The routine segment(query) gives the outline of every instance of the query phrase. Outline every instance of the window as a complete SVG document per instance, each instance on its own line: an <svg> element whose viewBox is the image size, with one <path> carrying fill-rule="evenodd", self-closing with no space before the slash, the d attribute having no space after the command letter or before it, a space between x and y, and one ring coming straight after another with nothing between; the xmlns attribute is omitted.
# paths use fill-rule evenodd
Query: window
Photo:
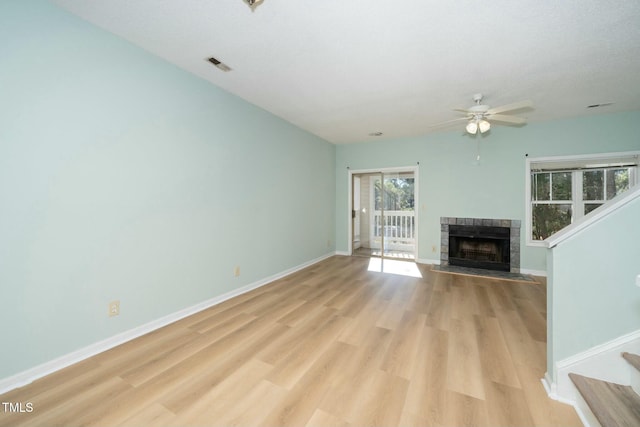
<svg viewBox="0 0 640 427"><path fill-rule="evenodd" d="M611 155L587 156L583 158L570 157L527 160L527 229L529 243L540 242L555 233L627 190L636 183L639 153L616 153Z"/></svg>
<svg viewBox="0 0 640 427"><path fill-rule="evenodd" d="M573 174L569 171L562 172L538 172L532 173L532 187L531 191L532 197L532 232L533 240L543 240L550 235L572 223L573 214L572 191L572 182Z"/></svg>
<svg viewBox="0 0 640 427"><path fill-rule="evenodd" d="M610 168L585 171L582 173L583 177L583 182L582 186L583 190L583 206L584 214L587 214L603 204L604 202L613 198L630 188L630 176L633 174L631 166L624 168Z"/></svg>

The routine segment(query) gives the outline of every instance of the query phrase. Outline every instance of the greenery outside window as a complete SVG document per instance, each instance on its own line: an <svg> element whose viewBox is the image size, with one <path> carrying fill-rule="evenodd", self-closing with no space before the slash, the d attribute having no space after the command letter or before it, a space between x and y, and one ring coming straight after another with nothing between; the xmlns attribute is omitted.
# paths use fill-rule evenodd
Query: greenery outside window
<svg viewBox="0 0 640 427"><path fill-rule="evenodd" d="M382 200L384 200L384 210L400 211L414 210L414 197L415 179L413 176L409 177L399 176L401 177L385 178L383 187L379 177L375 177L374 184L374 188L375 192L374 197L375 203L374 210L379 211L382 207ZM384 199L382 196L384 187Z"/></svg>
<svg viewBox="0 0 640 427"><path fill-rule="evenodd" d="M596 209L611 199L629 189L636 183L639 153L616 153L609 155L587 156L583 158L571 157L527 160L527 226L528 240L531 245L540 242Z"/></svg>
<svg viewBox="0 0 640 427"><path fill-rule="evenodd" d="M584 213L587 214L614 197L630 188L630 178L633 172L630 166L625 168L612 168L591 170L583 172L583 198Z"/></svg>
<svg viewBox="0 0 640 427"><path fill-rule="evenodd" d="M571 224L573 213L572 198L572 178L573 174L569 171L561 172L540 172L532 173L532 234L534 240L542 240L557 231Z"/></svg>

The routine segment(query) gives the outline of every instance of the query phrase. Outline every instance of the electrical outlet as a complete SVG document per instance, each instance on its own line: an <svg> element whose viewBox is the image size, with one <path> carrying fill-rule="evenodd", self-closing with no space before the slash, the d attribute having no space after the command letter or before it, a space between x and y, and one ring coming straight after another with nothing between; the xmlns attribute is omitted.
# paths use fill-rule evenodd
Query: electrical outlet
<svg viewBox="0 0 640 427"><path fill-rule="evenodd" d="M240 266L235 266L234 271L234 277L239 277L240 275Z"/></svg>
<svg viewBox="0 0 640 427"><path fill-rule="evenodd" d="M432 252L435 253L436 251L436 246L434 245L432 245Z"/></svg>
<svg viewBox="0 0 640 427"><path fill-rule="evenodd" d="M119 315L120 311L120 302L121 301L117 300L109 303L108 310L109 317L111 317Z"/></svg>
<svg viewBox="0 0 640 427"><path fill-rule="evenodd" d="M327 240L327 248L330 248L331 246L331 240Z"/></svg>

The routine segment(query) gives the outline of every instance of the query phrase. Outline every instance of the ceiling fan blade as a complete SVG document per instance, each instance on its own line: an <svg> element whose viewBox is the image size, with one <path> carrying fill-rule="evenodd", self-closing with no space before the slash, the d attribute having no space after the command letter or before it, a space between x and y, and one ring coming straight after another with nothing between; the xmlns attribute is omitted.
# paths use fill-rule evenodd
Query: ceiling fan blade
<svg viewBox="0 0 640 427"><path fill-rule="evenodd" d="M491 115L487 115L487 117L490 121L494 121L510 123L515 124L525 124L527 120L521 117L513 116L498 114L489 114Z"/></svg>
<svg viewBox="0 0 640 427"><path fill-rule="evenodd" d="M451 111L462 112L468 114L472 114L472 112L470 110L462 108L455 108Z"/></svg>
<svg viewBox="0 0 640 427"><path fill-rule="evenodd" d="M467 116L463 118L458 118L441 122L434 124L428 126L430 127L435 127L463 120L468 120Z"/></svg>
<svg viewBox="0 0 640 427"><path fill-rule="evenodd" d="M508 111L516 110L534 106L531 100L525 100L527 101L522 101L493 108L490 108L487 112L487 114L496 114Z"/></svg>

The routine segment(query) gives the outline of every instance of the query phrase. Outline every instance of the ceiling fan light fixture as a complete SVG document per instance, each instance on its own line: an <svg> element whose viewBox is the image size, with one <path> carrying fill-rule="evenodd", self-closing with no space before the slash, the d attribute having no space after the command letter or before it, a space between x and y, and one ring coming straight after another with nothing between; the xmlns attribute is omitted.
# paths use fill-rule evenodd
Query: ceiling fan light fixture
<svg viewBox="0 0 640 427"><path fill-rule="evenodd" d="M466 131L470 134L474 135L477 133L478 129L478 122L475 120L473 120L469 122L466 127Z"/></svg>
<svg viewBox="0 0 640 427"><path fill-rule="evenodd" d="M467 133L471 135L484 134L490 131L492 123L497 124L504 123L514 125L522 125L526 124L526 118L510 115L510 112L527 108L530 108L534 105L529 100L512 103L494 107L481 103L483 98L482 94L478 93L473 96L474 104L468 108L455 108L453 111L464 113L465 117L449 120L429 126L434 127L452 122L463 121L467 122L465 129Z"/></svg>
<svg viewBox="0 0 640 427"><path fill-rule="evenodd" d="M489 121L483 119L479 121L478 126L481 133L484 133L490 130L491 126Z"/></svg>
<svg viewBox="0 0 640 427"><path fill-rule="evenodd" d="M249 6L252 10L252 12L255 8L257 6L261 3L262 3L263 0L244 0Z"/></svg>

